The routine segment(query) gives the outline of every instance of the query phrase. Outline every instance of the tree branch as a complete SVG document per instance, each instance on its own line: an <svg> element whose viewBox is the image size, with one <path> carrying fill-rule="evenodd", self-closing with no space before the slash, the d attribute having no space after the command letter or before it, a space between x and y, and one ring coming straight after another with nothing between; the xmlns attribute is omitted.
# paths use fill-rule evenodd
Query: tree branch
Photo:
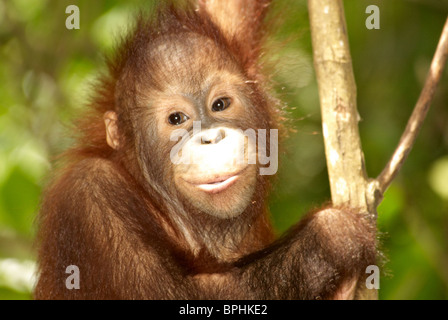
<svg viewBox="0 0 448 320"><path fill-rule="evenodd" d="M376 193L371 191L365 167L358 127L359 118L357 110L356 89L348 40L343 4L342 0L308 0L314 60L314 64L318 82L327 165L331 191L332 204L336 206L343 205L355 208L362 212L367 212L376 218L376 208L372 204L376 202L371 200L370 195ZM355 295L360 299L377 299L377 291L368 289L361 284Z"/></svg>
<svg viewBox="0 0 448 320"><path fill-rule="evenodd" d="M314 64L318 81L324 139L332 202L335 206L346 205L373 213L368 206L366 197L368 185L358 127L359 118L356 103L356 86L354 78L348 40L343 4L341 0L308 0L314 59Z"/></svg>
<svg viewBox="0 0 448 320"><path fill-rule="evenodd" d="M433 58L429 72L426 79L424 87L403 133L396 149L386 166L377 179L379 189L383 194L391 183L401 168L413 146L430 106L434 96L435 91L440 79L448 58L448 19L447 19L435 54Z"/></svg>
<svg viewBox="0 0 448 320"><path fill-rule="evenodd" d="M377 179L369 179L366 172L358 128L359 118L356 105L356 87L353 72L342 0L308 0L308 5L310 20L313 49L314 63L319 89L326 157L333 205L347 205L363 212L367 212L376 218L376 209L382 198L383 193L398 172L411 149L428 110L448 56L448 19L445 26L423 90L395 152L386 167ZM377 291L363 288L362 283L357 292L357 297L367 299L377 299Z"/></svg>

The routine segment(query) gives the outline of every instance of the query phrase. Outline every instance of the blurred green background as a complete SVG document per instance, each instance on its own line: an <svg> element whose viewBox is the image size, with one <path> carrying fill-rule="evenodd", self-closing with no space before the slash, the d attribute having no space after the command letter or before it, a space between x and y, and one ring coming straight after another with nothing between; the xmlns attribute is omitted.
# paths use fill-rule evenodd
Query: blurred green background
<svg viewBox="0 0 448 320"><path fill-rule="evenodd" d="M33 247L34 223L42 189L52 165L51 160L72 143L67 127L73 117L81 115L91 89L90 82L103 67L103 54L112 51L115 37L124 31L136 9L148 6L151 1L85 0L0 0L0 299L29 299L33 281L35 251ZM369 176L377 176L394 150L421 89L444 22L448 14L448 0L345 0L345 8L358 93L358 105L361 118L360 130ZM386 263L382 268L380 299L448 299L448 72L446 71L420 136L401 172L387 192L379 210L379 226ZM314 75L306 0L277 0L277 9L281 22L269 44L279 62L274 75L279 95L287 104L294 130L286 141L278 178L270 203L274 223L279 233L287 229L309 209L330 199L321 132L317 87ZM372 4L378 5L381 11L381 30L366 30L366 7ZM65 8L72 3L79 6L81 21L80 30L67 30Z"/></svg>

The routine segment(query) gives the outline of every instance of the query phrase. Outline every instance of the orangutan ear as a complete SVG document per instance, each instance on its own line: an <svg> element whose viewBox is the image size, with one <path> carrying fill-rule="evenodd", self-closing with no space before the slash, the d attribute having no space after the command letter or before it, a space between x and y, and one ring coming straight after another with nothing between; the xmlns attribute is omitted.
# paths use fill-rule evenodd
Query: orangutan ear
<svg viewBox="0 0 448 320"><path fill-rule="evenodd" d="M118 120L117 114L113 111L107 111L104 115L103 119L104 119L106 130L106 137L108 145L115 150L119 148L120 145L119 140L120 142L118 128L117 122Z"/></svg>

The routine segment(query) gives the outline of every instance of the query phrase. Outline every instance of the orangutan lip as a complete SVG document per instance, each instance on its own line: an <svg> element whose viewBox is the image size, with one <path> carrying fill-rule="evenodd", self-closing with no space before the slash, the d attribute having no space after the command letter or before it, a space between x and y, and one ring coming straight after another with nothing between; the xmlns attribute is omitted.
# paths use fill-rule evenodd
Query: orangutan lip
<svg viewBox="0 0 448 320"><path fill-rule="evenodd" d="M202 190L203 191L212 193L216 193L220 192L229 187L237 180L239 176L235 175L230 177L223 180L222 178L216 181L204 184L197 184L198 189Z"/></svg>
<svg viewBox="0 0 448 320"><path fill-rule="evenodd" d="M190 181L184 180L188 183L193 185L202 191L210 193L218 193L226 189L235 183L247 168L246 166L245 168L237 172L232 174L224 175L213 178L205 179L201 181Z"/></svg>

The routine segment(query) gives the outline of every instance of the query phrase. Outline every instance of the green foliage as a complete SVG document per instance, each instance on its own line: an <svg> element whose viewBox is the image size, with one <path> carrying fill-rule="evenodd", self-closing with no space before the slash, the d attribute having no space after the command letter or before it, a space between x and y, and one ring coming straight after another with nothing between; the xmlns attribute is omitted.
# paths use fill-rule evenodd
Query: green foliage
<svg viewBox="0 0 448 320"><path fill-rule="evenodd" d="M116 36L124 33L135 10L149 5L147 0L120 1L116 0L59 0L0 0L0 299L30 299L29 287L22 287L20 275L33 266L26 261L35 257L32 245L34 234L34 221L41 193L55 156L71 144L71 139L66 126L76 116L81 115L88 99L92 81L103 65L102 53L111 52ZM358 107L361 118L360 131L369 175L375 177L381 170L394 150L421 89L448 10L448 2L436 0L391 1L385 0L345 0L347 23L358 91ZM387 192L378 210L382 247L386 257L379 291L381 299L448 299L448 73L446 71L427 119L414 148L402 171ZM284 142L278 179L275 183L270 206L276 229L282 233L309 209L330 200L320 123L319 100L312 62L312 53L305 0L278 0L275 4L279 27L269 43L274 55L265 65L277 60L272 75L279 96L286 104L285 109L289 114L289 136ZM65 25L65 8L73 3L79 6L81 15L81 30L66 30ZM365 26L365 8L373 3L381 9L381 30L367 30Z"/></svg>

